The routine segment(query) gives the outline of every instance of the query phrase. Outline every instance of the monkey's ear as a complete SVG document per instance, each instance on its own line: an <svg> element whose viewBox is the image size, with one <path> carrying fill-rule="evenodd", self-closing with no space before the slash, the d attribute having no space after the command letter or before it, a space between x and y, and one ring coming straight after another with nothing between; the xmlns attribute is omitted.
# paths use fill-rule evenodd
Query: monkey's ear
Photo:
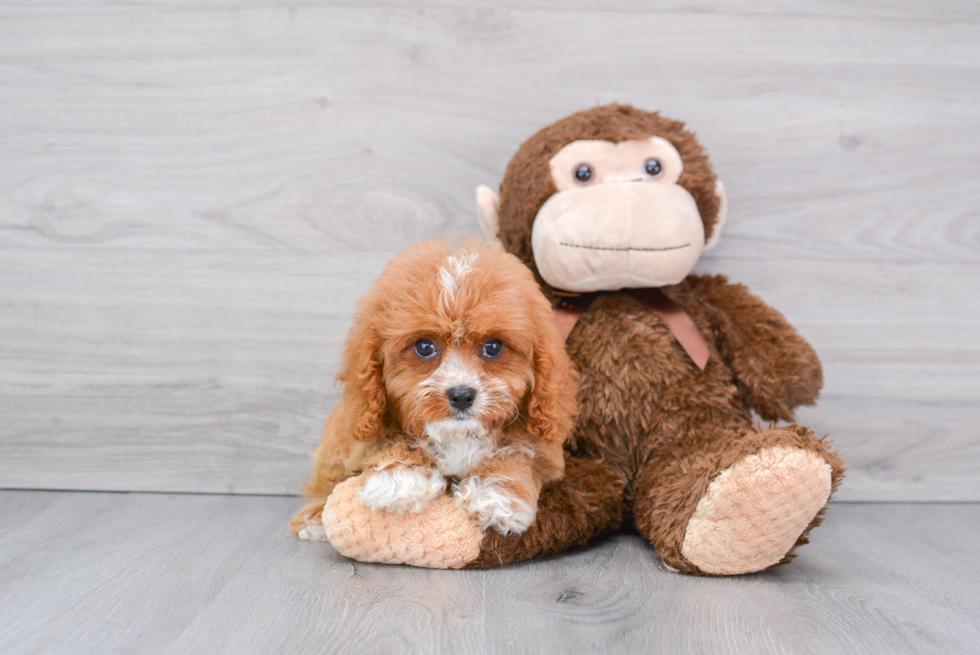
<svg viewBox="0 0 980 655"><path fill-rule="evenodd" d="M495 244L500 245L499 232L499 219L498 215L499 205L499 198L491 189L484 185L479 185L476 191L476 202L479 222L482 230L487 240Z"/></svg>
<svg viewBox="0 0 980 655"><path fill-rule="evenodd" d="M719 207L717 217L713 227L711 235L705 244L705 251L710 250L716 246L719 240L727 215L727 199L722 181L717 179L715 189L715 193L719 200Z"/></svg>

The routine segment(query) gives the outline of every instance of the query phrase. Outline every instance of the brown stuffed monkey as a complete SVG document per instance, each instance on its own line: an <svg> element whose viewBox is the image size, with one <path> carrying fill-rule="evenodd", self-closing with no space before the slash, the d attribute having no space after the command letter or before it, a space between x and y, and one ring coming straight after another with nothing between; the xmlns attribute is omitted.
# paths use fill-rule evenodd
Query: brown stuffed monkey
<svg viewBox="0 0 980 655"><path fill-rule="evenodd" d="M542 129L523 144L506 169L498 197L485 186L477 190L477 206L484 231L534 271L567 337L566 347L581 376L579 412L564 479L542 491L536 522L522 535L505 536L475 529L451 502L438 503L410 519L410 524L356 507L355 481L337 487L323 515L326 535L342 554L372 561L395 561L426 566L483 567L557 553L617 527L633 527L648 539L668 569L692 574L729 575L760 571L789 561L822 517L825 506L843 478L843 461L827 442L800 425L757 427L751 412L768 421L792 421L795 406L814 404L822 384L821 364L812 348L777 311L723 276L688 275L703 252L717 244L727 211L724 192L702 147L682 123L628 106L610 105L579 112ZM369 554L406 538L425 541L383 559Z"/></svg>

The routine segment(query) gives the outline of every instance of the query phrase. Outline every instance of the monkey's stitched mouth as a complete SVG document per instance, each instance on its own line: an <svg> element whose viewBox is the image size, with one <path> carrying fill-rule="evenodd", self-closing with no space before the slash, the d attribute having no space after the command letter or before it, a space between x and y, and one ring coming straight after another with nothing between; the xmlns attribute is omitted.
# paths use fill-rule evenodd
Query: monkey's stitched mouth
<svg viewBox="0 0 980 655"><path fill-rule="evenodd" d="M588 249L606 251L613 251L626 252L630 251L647 252L660 252L677 250L690 247L690 243L677 246L658 248L636 248L634 247L620 248L592 246L562 242L558 242L561 246L584 249Z"/></svg>

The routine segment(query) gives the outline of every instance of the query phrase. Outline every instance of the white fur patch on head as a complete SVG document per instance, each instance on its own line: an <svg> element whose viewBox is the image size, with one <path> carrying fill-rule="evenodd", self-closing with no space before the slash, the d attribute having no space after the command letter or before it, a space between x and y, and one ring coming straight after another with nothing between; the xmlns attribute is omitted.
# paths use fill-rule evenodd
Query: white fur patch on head
<svg viewBox="0 0 980 655"><path fill-rule="evenodd" d="M475 476L467 478L453 486L453 493L458 506L472 517L476 523L485 529L492 528L503 535L523 533L533 523L536 513L536 506L526 500L508 492L503 480L498 478L480 478Z"/></svg>
<svg viewBox="0 0 980 655"><path fill-rule="evenodd" d="M455 303L458 291L464 277L473 270L472 266L479 256L476 252L469 253L459 252L447 257L444 264L439 271L439 277L442 290L440 297L442 303L447 310L451 309L451 305Z"/></svg>
<svg viewBox="0 0 980 655"><path fill-rule="evenodd" d="M359 492L359 500L361 504L373 510L384 510L400 514L407 512L418 513L446 487L446 481L438 470L413 467L395 466L382 470L377 469L367 477Z"/></svg>

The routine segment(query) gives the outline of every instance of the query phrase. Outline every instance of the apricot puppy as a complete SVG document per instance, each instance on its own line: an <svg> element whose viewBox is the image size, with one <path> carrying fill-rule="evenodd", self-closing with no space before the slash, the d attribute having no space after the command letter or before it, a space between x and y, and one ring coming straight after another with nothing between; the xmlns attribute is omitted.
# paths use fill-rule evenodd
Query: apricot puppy
<svg viewBox="0 0 980 655"><path fill-rule="evenodd" d="M360 304L345 345L344 361L337 379L343 386L342 398L327 423L305 494L311 501L292 520L292 529L301 539L325 539L321 516L327 497L340 481L361 474L359 502L371 510L402 514L419 512L446 490L478 526L504 534L522 534L534 521L540 489L562 478L564 465L562 445L574 426L577 377L552 318L552 309L528 268L515 257L480 241L427 241L393 257Z"/></svg>

